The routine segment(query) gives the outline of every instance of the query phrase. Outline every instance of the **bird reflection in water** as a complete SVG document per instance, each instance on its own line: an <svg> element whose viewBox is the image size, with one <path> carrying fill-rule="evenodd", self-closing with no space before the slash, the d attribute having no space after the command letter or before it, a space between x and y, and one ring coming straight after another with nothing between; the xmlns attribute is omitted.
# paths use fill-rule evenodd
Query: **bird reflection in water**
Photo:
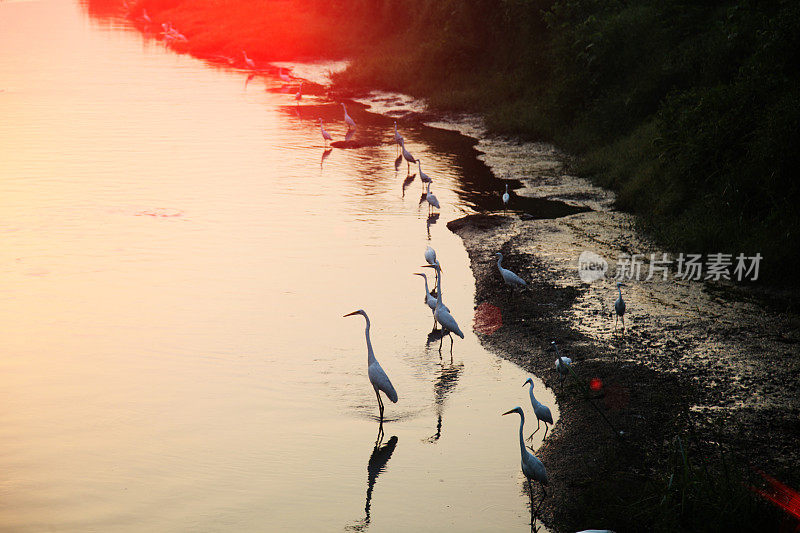
<svg viewBox="0 0 800 533"><path fill-rule="evenodd" d="M345 135L345 142L347 142L351 141L355 134L355 130L353 129L348 129L347 133Z"/></svg>
<svg viewBox="0 0 800 533"><path fill-rule="evenodd" d="M404 198L406 189L414 180L416 176L416 174L411 174L405 178L402 184L402 198Z"/></svg>
<svg viewBox="0 0 800 533"><path fill-rule="evenodd" d="M438 441L441 436L442 424L442 418L444 407L444 400L455 388L462 372L464 368L463 363L453 364L452 359L449 365L442 365L439 373L433 387L436 407L437 420L436 433L427 439L427 442L434 443Z"/></svg>
<svg viewBox="0 0 800 533"><path fill-rule="evenodd" d="M440 215L440 213L430 213L426 219L427 237L429 241L431 238L430 229L431 225L435 225L438 220Z"/></svg>
<svg viewBox="0 0 800 533"><path fill-rule="evenodd" d="M250 73L247 77L244 84L244 89L246 90L249 83L254 79L255 75L255 73Z"/></svg>
<svg viewBox="0 0 800 533"><path fill-rule="evenodd" d="M382 442L383 436L383 427L382 422L379 426L378 438L370 457L367 465L368 479L365 504L365 518L348 527L347 530L358 531L363 531L367 529L370 523L370 512L372 495L375 484L379 475L386 469L386 465L394 451L398 441L398 436L392 436L385 444Z"/></svg>
<svg viewBox="0 0 800 533"><path fill-rule="evenodd" d="M332 148L327 148L326 150L325 148L321 156L320 165L320 169L322 169L323 165L326 160L330 155L332 151Z"/></svg>

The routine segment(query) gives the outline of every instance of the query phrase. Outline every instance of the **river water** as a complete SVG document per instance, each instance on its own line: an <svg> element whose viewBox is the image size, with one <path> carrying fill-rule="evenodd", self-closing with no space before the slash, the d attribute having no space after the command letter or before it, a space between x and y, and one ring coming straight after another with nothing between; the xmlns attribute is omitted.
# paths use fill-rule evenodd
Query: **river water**
<svg viewBox="0 0 800 533"><path fill-rule="evenodd" d="M126 24L92 19L81 5L65 0L0 2L0 470L0 531L289 531L365 529L380 531L478 531L527 529L530 517L519 464L518 417L499 415L519 404L532 417L523 370L485 351L472 331L474 283L462 242L445 227L446 221L497 205L501 186L476 159L467 137L425 127L403 130L409 149L423 161L442 206L440 219L428 225L418 179L402 190L406 169L395 170L390 119L371 119L359 109L350 110L368 147L325 152L316 119L322 115L337 140L345 134L339 105L307 95L298 107L276 79L222 68L173 52ZM467 336L450 352L428 337L432 322L418 273L426 245L433 245L444 267L444 298ZM399 391L399 403L386 402L385 436L377 449L377 403L367 377L363 318L341 316L361 307L370 314L375 354ZM539 398L557 413L553 398L537 379ZM306 72L322 74L329 65L302 65Z"/></svg>

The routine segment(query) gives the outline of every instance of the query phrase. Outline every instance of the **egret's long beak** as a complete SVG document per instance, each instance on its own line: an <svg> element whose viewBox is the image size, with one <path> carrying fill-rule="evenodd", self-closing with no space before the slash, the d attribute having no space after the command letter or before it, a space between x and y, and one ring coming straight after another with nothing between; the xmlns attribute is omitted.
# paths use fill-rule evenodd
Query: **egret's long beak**
<svg viewBox="0 0 800 533"><path fill-rule="evenodd" d="M425 277L425 274L421 273L413 273L413 275L417 275Z"/></svg>
<svg viewBox="0 0 800 533"><path fill-rule="evenodd" d="M344 317L351 316L359 313L357 312L359 311L355 311L350 313L349 313L345 315L342 316Z"/></svg>
<svg viewBox="0 0 800 533"><path fill-rule="evenodd" d="M502 416L513 413L517 412L515 411L517 410L513 409L507 412L503 413Z"/></svg>

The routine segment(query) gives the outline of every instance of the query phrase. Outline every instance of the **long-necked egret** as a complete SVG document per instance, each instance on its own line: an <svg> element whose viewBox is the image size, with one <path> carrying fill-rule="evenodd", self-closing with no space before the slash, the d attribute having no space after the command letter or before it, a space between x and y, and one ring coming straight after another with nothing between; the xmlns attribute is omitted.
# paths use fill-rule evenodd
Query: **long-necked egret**
<svg viewBox="0 0 800 533"><path fill-rule="evenodd" d="M142 12L142 19L143 19L145 23L149 24L152 23L152 19L151 18L146 11L146 9L143 9Z"/></svg>
<svg viewBox="0 0 800 533"><path fill-rule="evenodd" d="M322 136L326 143L333 140L332 136L324 129L323 124L323 119L319 117L320 128Z"/></svg>
<svg viewBox="0 0 800 533"><path fill-rule="evenodd" d="M404 140L403 138L399 133L397 129L397 123L398 122L394 121L394 140L397 147L397 149L396 154L398 150L399 152L399 147L403 144Z"/></svg>
<svg viewBox="0 0 800 533"><path fill-rule="evenodd" d="M623 331L624 329L624 316L626 308L625 302L622 296L621 289L622 283L618 282L616 285L619 292L619 296L618 297L614 304L615 312L615 331L617 324L617 319L621 319Z"/></svg>
<svg viewBox="0 0 800 533"><path fill-rule="evenodd" d="M537 429L530 436L528 440L532 439L533 435L540 429L540 422L545 422L545 433L543 439L546 438L546 434L548 430L548 424L553 424L553 418L550 409L536 399L533 392L534 384L532 378L528 378L524 385L530 384L529 393L531 402L537 421Z"/></svg>
<svg viewBox="0 0 800 533"><path fill-rule="evenodd" d="M558 357L555 362L555 367L560 375L560 385L563 386L563 382L566 377L569 373L572 362L570 358L561 356L555 341L551 341L551 344L556 353Z"/></svg>
<svg viewBox="0 0 800 533"><path fill-rule="evenodd" d="M348 129L352 128L355 129L356 125L354 121L349 115L347 112L346 107L344 103L341 103L343 109L344 115L344 120L347 125Z"/></svg>
<svg viewBox="0 0 800 533"><path fill-rule="evenodd" d="M425 251L424 253L424 257L426 261L429 265L433 265L437 262L436 257L436 253L434 249L430 246L427 246Z"/></svg>
<svg viewBox="0 0 800 533"><path fill-rule="evenodd" d="M279 68L279 77L283 82L287 83L291 82L291 78L286 74L283 68Z"/></svg>
<svg viewBox="0 0 800 533"><path fill-rule="evenodd" d="M513 292L514 287L518 287L524 289L527 285L525 281L516 274L509 270L504 268L501 263L503 258L503 254L498 252L496 254L497 260L498 258L497 264L505 284L511 287Z"/></svg>
<svg viewBox="0 0 800 533"><path fill-rule="evenodd" d="M502 196L502 201L504 205L504 207L508 205L510 198L508 190L508 184L506 184L505 187L505 192Z"/></svg>
<svg viewBox="0 0 800 533"><path fill-rule="evenodd" d="M407 161L407 167L410 174L410 163L416 163L417 160L414 157L405 147L402 141L400 145L401 147L401 154L403 158Z"/></svg>
<svg viewBox="0 0 800 533"><path fill-rule="evenodd" d="M298 90L294 97L295 101L299 104L300 99L301 101L302 95L303 82L301 82L298 88Z"/></svg>
<svg viewBox="0 0 800 533"><path fill-rule="evenodd" d="M447 331L451 341L451 349L452 351L453 341L451 331L463 339L464 335L460 329L456 321L442 302L442 277L441 268L438 262L432 265L424 265L423 267L435 268L437 275L437 303L434 312L435 321L439 323L442 328Z"/></svg>
<svg viewBox="0 0 800 533"><path fill-rule="evenodd" d="M425 196L425 199L429 205L429 209L432 207L439 209L440 205L437 198L430 191L430 182L427 183L427 188Z"/></svg>
<svg viewBox="0 0 800 533"><path fill-rule="evenodd" d="M521 453L521 464L522 470L528 481L530 496L532 506L533 502L532 481L537 481L541 484L543 499L546 495L544 486L548 483L546 470L542 462L529 451L525 444L523 436L524 417L524 413L521 407L516 407L502 415L505 415L517 412L520 416L519 438Z"/></svg>
<svg viewBox="0 0 800 533"><path fill-rule="evenodd" d="M432 183L432 179L426 174L421 170L421 160L417 160L419 171L420 179L423 184L423 185Z"/></svg>
<svg viewBox="0 0 800 533"><path fill-rule="evenodd" d="M242 50L243 55L245 64L251 69L255 69L255 62L247 56L246 51Z"/></svg>
<svg viewBox="0 0 800 533"><path fill-rule="evenodd" d="M414 273L414 275L418 275L423 277L425 286L425 301L426 305L430 308L432 312L435 312L438 301L438 294L429 290L428 282L427 277L424 273ZM446 305L442 303L444 309L449 312L449 310ZM435 293L437 296L434 296Z"/></svg>
<svg viewBox="0 0 800 533"><path fill-rule="evenodd" d="M384 392L389 400L395 403L398 401L398 396L393 386L388 377L376 359L372 347L370 337L370 321L367 314L362 308L358 310L344 315L344 317L360 314L365 318L366 322L365 334L368 353L368 377L375 391L378 400L381 422L383 418L384 406L380 396L380 391Z"/></svg>

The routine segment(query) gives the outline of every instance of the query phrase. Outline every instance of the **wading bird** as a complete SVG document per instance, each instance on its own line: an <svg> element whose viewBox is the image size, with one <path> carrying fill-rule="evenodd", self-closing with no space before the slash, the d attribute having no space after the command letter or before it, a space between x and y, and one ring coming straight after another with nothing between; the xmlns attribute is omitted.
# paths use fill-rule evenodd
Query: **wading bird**
<svg viewBox="0 0 800 533"><path fill-rule="evenodd" d="M545 422L545 433L543 439L546 438L546 434L548 430L548 424L553 424L553 418L550 409L536 399L533 392L534 384L532 378L528 378L523 387L528 384L530 385L529 393L531 402L535 415L537 418L537 429L529 436L528 440L532 439L534 434L540 429L540 422Z"/></svg>
<svg viewBox="0 0 800 533"><path fill-rule="evenodd" d="M294 98L298 105L299 105L299 101L301 100L302 96L302 92L303 82L301 82L298 88L298 90L294 97Z"/></svg>
<svg viewBox="0 0 800 533"><path fill-rule="evenodd" d="M243 52L244 61L247 66L252 69L255 69L255 62L247 56L246 52L243 49L242 54Z"/></svg>
<svg viewBox="0 0 800 533"><path fill-rule="evenodd" d="M427 188L425 196L425 199L429 205L429 212L430 208L434 207L438 209L441 208L437 198L430 191L430 182L427 183Z"/></svg>
<svg viewBox="0 0 800 533"><path fill-rule="evenodd" d="M435 268L437 275L437 285L436 289L437 295L437 303L434 312L434 319L446 331L451 341L451 350L452 352L453 342L451 331L464 340L464 335L457 323L448 310L442 301L442 291L441 282L442 278L440 266L438 262L432 265L424 265L423 267ZM440 350L441 348L441 338L440 340Z"/></svg>
<svg viewBox="0 0 800 533"><path fill-rule="evenodd" d="M404 145L404 142L401 141L401 154L402 158L406 160L407 162L408 173L410 173L410 163L416 163L417 160L407 150Z"/></svg>
<svg viewBox="0 0 800 533"><path fill-rule="evenodd" d="M504 205L504 208L508 205L510 198L508 190L508 184L506 184L505 187L505 192L502 196L502 201Z"/></svg>
<svg viewBox="0 0 800 533"><path fill-rule="evenodd" d="M279 68L279 77L283 82L287 83L291 82L291 78L285 73L283 68Z"/></svg>
<svg viewBox="0 0 800 533"><path fill-rule="evenodd" d="M330 134L324 129L323 124L323 119L319 118L321 134L326 143L326 147L327 146L327 142L333 140Z"/></svg>
<svg viewBox="0 0 800 533"><path fill-rule="evenodd" d="M616 285L619 292L618 298L614 304L614 308L616 313L615 318L615 331L617 324L617 319L621 319L623 331L625 327L624 324L624 316L626 308L625 302L622 296L621 289L622 283L618 282Z"/></svg>
<svg viewBox="0 0 800 533"><path fill-rule="evenodd" d="M560 384L563 388L563 382L569 372L572 361L570 358L561 356L556 344L555 341L551 341L551 345L552 345L558 357L555 363L555 369L559 372L560 376Z"/></svg>
<svg viewBox="0 0 800 533"><path fill-rule="evenodd" d="M504 281L504 283L512 288L512 293L515 286L523 289L527 286L526 282L513 272L507 269L503 268L501 263L503 258L502 253L497 252L496 256L498 260L497 263L498 267Z"/></svg>
<svg viewBox="0 0 800 533"><path fill-rule="evenodd" d="M430 246L427 246L425 251L424 253L424 257L426 261L429 265L432 265L436 263L436 253L434 249Z"/></svg>
<svg viewBox="0 0 800 533"><path fill-rule="evenodd" d="M425 285L425 301L426 305L430 308L433 313L435 313L437 302L438 295L434 297L434 292L430 292L428 284L427 277L424 273L414 273L414 275L418 275L423 277ZM446 305L442 303L442 307L449 312L449 310ZM434 315L434 328L436 323Z"/></svg>
<svg viewBox="0 0 800 533"><path fill-rule="evenodd" d="M417 162L418 163L420 179L423 185L432 183L432 179L426 174L421 170L421 160L418 159Z"/></svg>
<svg viewBox="0 0 800 533"><path fill-rule="evenodd" d="M354 121L349 115L347 112L346 107L344 103L341 103L344 113L344 120L347 125L348 129L355 129L356 125Z"/></svg>
<svg viewBox="0 0 800 533"><path fill-rule="evenodd" d="M404 139L403 138L399 133L397 129L397 124L395 120L394 123L394 139L397 149L396 153L399 152L399 147L404 143Z"/></svg>
<svg viewBox="0 0 800 533"><path fill-rule="evenodd" d="M365 311L361 309L358 310L344 315L344 317L360 314L365 318L366 322L365 334L368 353L368 376L377 396L380 414L380 420L383 421L384 406L380 396L380 391L384 392L389 400L395 403L399 400L396 392L388 377L376 359L373 350L370 339L370 321Z"/></svg>
<svg viewBox="0 0 800 533"><path fill-rule="evenodd" d="M524 413L521 407L516 407L502 415L507 415L513 413L518 413L520 417L519 437L521 453L521 462L522 470L528 481L531 504L533 510L533 500L532 481L537 481L541 484L542 492L542 502L546 494L544 487L548 482L546 470L542 462L530 452L525 445L523 437Z"/></svg>

